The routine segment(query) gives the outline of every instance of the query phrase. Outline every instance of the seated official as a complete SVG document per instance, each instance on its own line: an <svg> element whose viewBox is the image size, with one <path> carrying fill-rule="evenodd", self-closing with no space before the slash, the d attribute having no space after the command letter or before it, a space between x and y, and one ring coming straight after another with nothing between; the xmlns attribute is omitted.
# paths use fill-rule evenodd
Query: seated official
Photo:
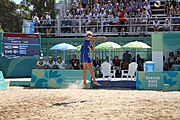
<svg viewBox="0 0 180 120"><path fill-rule="evenodd" d="M53 56L49 56L49 58L46 64L47 64L47 69L55 69L56 67L55 66L55 62L52 57Z"/></svg>
<svg viewBox="0 0 180 120"><path fill-rule="evenodd" d="M113 62L112 61L109 57L110 56L106 56L106 58L105 62L107 62L111 64L111 66L113 66Z"/></svg>
<svg viewBox="0 0 180 120"><path fill-rule="evenodd" d="M136 68L140 71L144 70L143 69L143 60L140 55L141 54L137 54L137 57L134 57L132 60L132 62L136 62L138 64L138 68Z"/></svg>
<svg viewBox="0 0 180 120"><path fill-rule="evenodd" d="M73 57L70 62L71 66L71 68L75 70L79 70L80 68L80 61L76 58L76 54L73 54Z"/></svg>
<svg viewBox="0 0 180 120"><path fill-rule="evenodd" d="M59 69L64 70L65 68L65 62L62 60L60 56L57 56L57 59L55 63L57 69Z"/></svg>
<svg viewBox="0 0 180 120"><path fill-rule="evenodd" d="M177 52L176 64L180 64L180 51Z"/></svg>
<svg viewBox="0 0 180 120"><path fill-rule="evenodd" d="M45 69L46 67L46 63L47 62L43 61L43 57L41 57L40 57L38 62L37 60L36 67L38 69Z"/></svg>
<svg viewBox="0 0 180 120"><path fill-rule="evenodd" d="M121 61L118 57L117 55L115 56L114 57L113 62L113 66L114 70L121 70Z"/></svg>
<svg viewBox="0 0 180 120"><path fill-rule="evenodd" d="M101 68L101 59L100 61L98 55L97 57L96 55L95 60L93 60L93 70L100 70Z"/></svg>

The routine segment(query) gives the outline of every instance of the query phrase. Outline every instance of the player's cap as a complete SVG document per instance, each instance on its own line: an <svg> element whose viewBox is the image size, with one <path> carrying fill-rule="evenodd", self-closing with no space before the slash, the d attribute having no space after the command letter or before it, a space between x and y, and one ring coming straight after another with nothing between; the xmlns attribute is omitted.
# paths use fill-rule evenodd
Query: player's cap
<svg viewBox="0 0 180 120"><path fill-rule="evenodd" d="M39 60L43 60L43 57L39 57Z"/></svg>
<svg viewBox="0 0 180 120"><path fill-rule="evenodd" d="M51 56L49 56L49 59L53 59L53 57Z"/></svg>
<svg viewBox="0 0 180 120"><path fill-rule="evenodd" d="M92 32L91 31L87 31L86 34L86 36L90 34L91 36L92 34Z"/></svg>
<svg viewBox="0 0 180 120"><path fill-rule="evenodd" d="M48 14L48 12L45 13Z"/></svg>
<svg viewBox="0 0 180 120"><path fill-rule="evenodd" d="M58 56L57 55L57 59L62 57Z"/></svg>

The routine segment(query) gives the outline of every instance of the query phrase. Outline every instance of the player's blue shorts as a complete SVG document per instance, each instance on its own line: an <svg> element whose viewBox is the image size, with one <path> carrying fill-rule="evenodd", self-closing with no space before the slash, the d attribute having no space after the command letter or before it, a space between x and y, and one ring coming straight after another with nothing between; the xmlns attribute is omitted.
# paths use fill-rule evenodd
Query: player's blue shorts
<svg viewBox="0 0 180 120"><path fill-rule="evenodd" d="M86 52L82 52L80 56L81 58L81 63L91 63L91 61L90 54Z"/></svg>

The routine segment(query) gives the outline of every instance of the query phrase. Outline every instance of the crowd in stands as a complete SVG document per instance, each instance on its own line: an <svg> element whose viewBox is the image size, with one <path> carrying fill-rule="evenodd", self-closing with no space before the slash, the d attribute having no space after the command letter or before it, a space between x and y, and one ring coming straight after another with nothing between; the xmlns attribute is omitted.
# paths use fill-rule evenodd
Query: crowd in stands
<svg viewBox="0 0 180 120"><path fill-rule="evenodd" d="M148 27L153 26L153 22L155 18L152 17L152 13L150 3L148 0L142 1L144 0L114 0L110 1L104 0L93 0L95 1L90 0L89 2L85 0L81 1L74 1L69 11L68 9L63 17L64 20L63 20L61 25L65 27L63 29L62 27L62 32L80 32L78 28L76 27L67 27L70 26L78 26L81 21L82 30L83 31L85 31L90 30L94 32L97 32L102 29L98 29L97 25L104 25L103 32L138 32L142 32L147 31ZM171 7L171 9L167 8L167 5L165 9L167 13L167 14L172 13L172 6L174 6L174 7L173 11L177 11L178 12L172 14L178 14L179 12L180 6L178 2L178 4L174 4L172 5L171 2L167 2ZM166 27L164 30L165 25L160 25L160 22L159 25L163 30L167 31ZM180 30L176 28L171 30ZM79 22L79 18L82 20ZM166 20L165 17L164 20ZM163 23L166 24L166 22ZM158 29L155 30L158 31Z"/></svg>
<svg viewBox="0 0 180 120"><path fill-rule="evenodd" d="M170 16L179 16L180 14L180 3L175 0L170 0L172 1L167 0L165 3L165 12L168 16L172 15Z"/></svg>
<svg viewBox="0 0 180 120"><path fill-rule="evenodd" d="M169 18L170 17L176 17L172 19L172 24L174 24L176 25L174 25L172 30L175 31L180 31L180 26L176 24L178 24L180 24L180 18L178 18L180 15L180 2L178 2L175 0L170 0L172 1L167 0L165 3L165 14L167 14Z"/></svg>
<svg viewBox="0 0 180 120"><path fill-rule="evenodd" d="M92 1L90 0L88 4L88 2L84 3L83 1L75 1L72 5L70 10L67 10L66 14L62 17L67 20L63 21L62 20L62 25L65 26L78 26L79 22L79 18L81 18L81 25L85 28L82 30L86 30L91 29L86 26L93 25L101 25L102 22L105 26L111 25L109 26L115 26L113 27L104 28L104 30L109 31L116 32L114 31L124 32L128 31L129 27L125 24L135 24L133 23L139 24L143 23L142 24L146 23L148 18L152 17L151 9L150 4L148 1L144 1L138 0L137 1L133 0L127 1L129 0L121 0L118 2L117 0L109 1L111 0L107 1L98 0ZM76 29L71 29L72 32L76 32L78 30ZM63 30L67 32L67 29ZM131 19L127 20L129 19L127 18L133 18ZM136 30L135 28L134 31Z"/></svg>
<svg viewBox="0 0 180 120"><path fill-rule="evenodd" d="M62 33L77 33L82 32L82 33L88 30L92 31L93 32L118 32L123 34L123 32L142 32L143 34L150 29L148 28L153 28L155 32L160 30L159 29L163 31L179 31L180 29L180 25L179 27L180 22L179 18L175 19L175 17L171 22L169 18L164 18L163 23L160 21L158 22L159 17L153 17L152 15L152 11L150 3L148 0L78 0L73 2L69 10L68 9L64 15L60 17L60 28ZM40 33L44 33L45 36L50 36L50 34L52 30L52 26L54 26L50 23L52 22L50 12L46 12L44 16L43 14L39 19L38 14L39 13L34 13L33 17L32 18L35 28L35 33L42 32ZM180 8L180 4L174 0L173 2L169 1L165 2L164 12L170 17L170 14L172 17L180 15L179 14ZM80 32L79 25L81 26L81 30Z"/></svg>

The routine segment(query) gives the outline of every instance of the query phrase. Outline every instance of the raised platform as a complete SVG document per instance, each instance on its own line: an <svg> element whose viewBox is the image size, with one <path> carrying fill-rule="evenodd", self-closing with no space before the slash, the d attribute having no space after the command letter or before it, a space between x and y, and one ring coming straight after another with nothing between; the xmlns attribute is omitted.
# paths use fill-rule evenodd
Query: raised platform
<svg viewBox="0 0 180 120"><path fill-rule="evenodd" d="M123 78L121 81L121 78L114 78L116 79L112 78L111 80L107 80L109 79L107 78L106 77L104 81L103 78L97 78L97 81L102 85L100 86L99 86L92 84L92 88L95 89L136 89L136 82L135 80L131 80L126 78Z"/></svg>

